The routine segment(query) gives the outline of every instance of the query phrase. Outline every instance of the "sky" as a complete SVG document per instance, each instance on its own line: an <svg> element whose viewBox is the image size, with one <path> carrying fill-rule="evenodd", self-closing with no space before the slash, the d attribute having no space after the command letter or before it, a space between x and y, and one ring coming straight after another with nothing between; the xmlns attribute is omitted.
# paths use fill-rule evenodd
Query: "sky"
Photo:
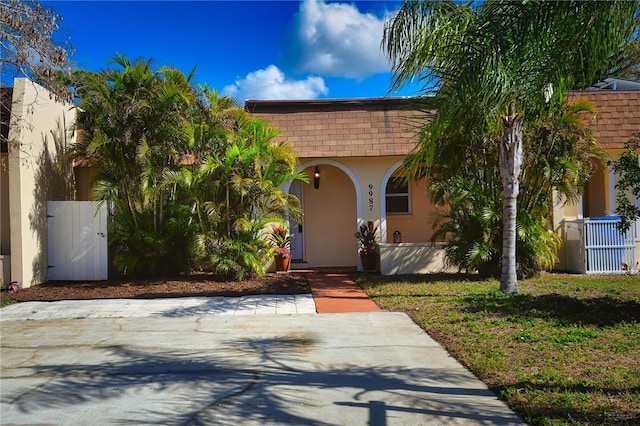
<svg viewBox="0 0 640 426"><path fill-rule="evenodd" d="M417 87L408 87L390 93L391 74L389 65L380 47L384 23L399 5L400 1L372 1L350 2L316 0L206 1L54 1L42 1L62 16L60 37L68 38L75 51L71 59L77 68L94 71L109 67L108 61L116 53L124 54L132 60L141 56L153 60L155 67L169 65L189 74L195 66L195 83L205 84L233 97L242 103L247 99L295 99L352 98L417 95Z"/></svg>

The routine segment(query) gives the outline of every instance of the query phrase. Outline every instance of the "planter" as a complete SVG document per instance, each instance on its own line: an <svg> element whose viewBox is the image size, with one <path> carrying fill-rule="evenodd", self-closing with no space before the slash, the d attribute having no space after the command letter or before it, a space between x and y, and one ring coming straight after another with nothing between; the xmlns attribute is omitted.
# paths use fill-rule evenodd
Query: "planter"
<svg viewBox="0 0 640 426"><path fill-rule="evenodd" d="M279 272L285 272L289 270L290 263L291 257L289 256L285 257L277 255L275 257L276 271Z"/></svg>
<svg viewBox="0 0 640 426"><path fill-rule="evenodd" d="M368 271L375 271L377 268L377 257L378 259L377 253L372 253L374 254L361 254L360 256L363 268L363 270Z"/></svg>

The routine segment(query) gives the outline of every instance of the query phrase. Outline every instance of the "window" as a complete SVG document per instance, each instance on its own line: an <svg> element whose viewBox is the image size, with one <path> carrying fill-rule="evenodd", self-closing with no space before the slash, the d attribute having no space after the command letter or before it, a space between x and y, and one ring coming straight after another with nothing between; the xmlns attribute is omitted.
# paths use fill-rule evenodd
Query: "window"
<svg viewBox="0 0 640 426"><path fill-rule="evenodd" d="M386 208L387 214L410 214L409 191L409 187L408 180L401 177L392 176L387 183L385 196L386 200Z"/></svg>

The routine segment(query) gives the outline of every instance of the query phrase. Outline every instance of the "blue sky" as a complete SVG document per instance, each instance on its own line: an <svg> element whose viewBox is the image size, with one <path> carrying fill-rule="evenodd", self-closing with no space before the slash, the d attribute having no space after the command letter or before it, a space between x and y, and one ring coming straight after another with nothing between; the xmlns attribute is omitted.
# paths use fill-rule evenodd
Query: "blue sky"
<svg viewBox="0 0 640 426"><path fill-rule="evenodd" d="M95 71L107 67L108 61L117 51L133 59L140 56L153 59L156 66L169 65L180 69L187 74L196 66L196 81L216 88L242 102L246 99L297 99L406 96L418 94L414 88L406 88L393 94L389 92L391 74L386 60L380 48L383 24L399 5L398 1L339 2L318 0L247 1L48 1L43 3L54 8L63 18L62 24L63 36L68 37L75 50L72 60L78 68Z"/></svg>

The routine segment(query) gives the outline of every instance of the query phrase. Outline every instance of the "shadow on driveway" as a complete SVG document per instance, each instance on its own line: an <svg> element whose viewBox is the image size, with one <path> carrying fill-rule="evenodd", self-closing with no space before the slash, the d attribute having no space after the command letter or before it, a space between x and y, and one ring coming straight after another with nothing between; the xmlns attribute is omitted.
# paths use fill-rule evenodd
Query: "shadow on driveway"
<svg viewBox="0 0 640 426"><path fill-rule="evenodd" d="M2 325L2 422L77 424L96 422L115 424L138 423L172 425L226 424L295 424L318 425L349 424L414 424L432 422L447 424L519 424L520 419L498 401L489 390L450 357L403 314L378 313L299 316L236 317L223 320L147 318L143 321L133 319L17 322Z"/></svg>

